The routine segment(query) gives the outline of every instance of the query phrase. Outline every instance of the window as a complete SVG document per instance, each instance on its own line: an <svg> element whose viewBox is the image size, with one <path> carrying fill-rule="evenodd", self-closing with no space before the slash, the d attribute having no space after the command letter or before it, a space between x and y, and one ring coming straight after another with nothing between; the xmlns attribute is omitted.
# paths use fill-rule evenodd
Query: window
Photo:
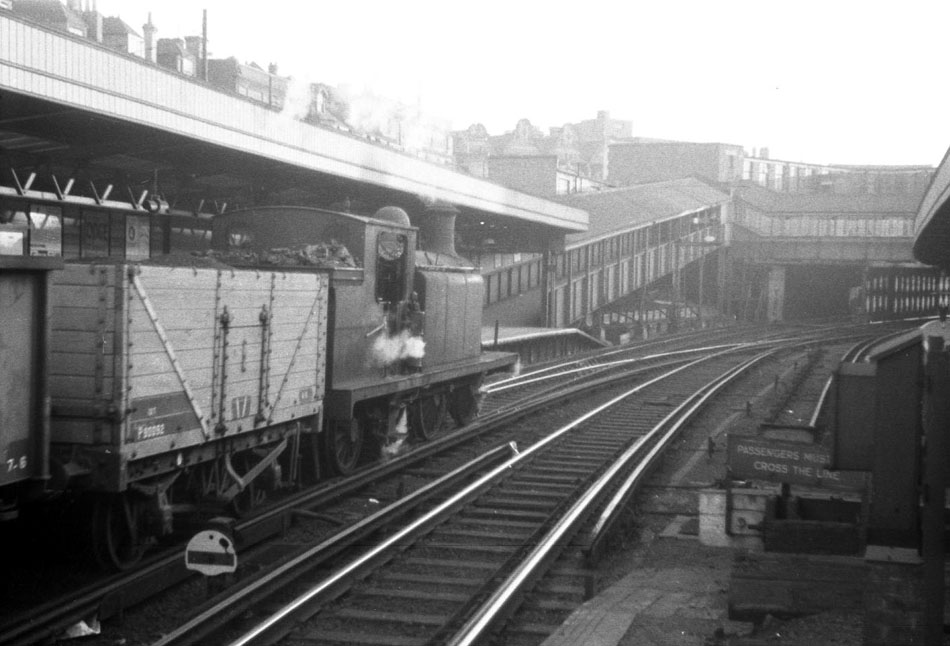
<svg viewBox="0 0 950 646"><path fill-rule="evenodd" d="M125 217L125 258L132 260L144 260L150 258L150 225L149 218L145 216L130 216Z"/></svg>
<svg viewBox="0 0 950 646"><path fill-rule="evenodd" d="M29 231L29 219L24 211L11 208L2 208L0 212L0 255L11 255L20 256L25 255L27 250Z"/></svg>
<svg viewBox="0 0 950 646"><path fill-rule="evenodd" d="M576 320L584 316L585 312L584 301L585 292L584 288L585 282L583 278L573 281L571 290L572 302L572 307L570 317L571 320Z"/></svg>
<svg viewBox="0 0 950 646"><path fill-rule="evenodd" d="M62 213L60 207L52 206L33 205L30 210L30 232L29 253L33 256L62 256Z"/></svg>
<svg viewBox="0 0 950 646"><path fill-rule="evenodd" d="M385 231L380 233L377 239L376 298L378 302L393 304L398 303L405 299L407 237L401 234Z"/></svg>

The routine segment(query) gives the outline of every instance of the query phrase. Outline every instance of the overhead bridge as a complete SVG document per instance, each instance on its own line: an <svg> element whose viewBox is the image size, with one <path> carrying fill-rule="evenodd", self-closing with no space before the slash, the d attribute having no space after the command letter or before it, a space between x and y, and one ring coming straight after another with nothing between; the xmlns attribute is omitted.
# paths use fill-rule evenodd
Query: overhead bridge
<svg viewBox="0 0 950 646"><path fill-rule="evenodd" d="M912 254L914 225L919 196L913 193L873 195L835 194L784 194L753 186L730 189L711 186L694 177L574 195L561 199L592 214L589 232L569 235L566 249L546 259L531 258L486 272L486 318L510 325L575 325L615 341L631 330L635 335L734 320L779 320L851 315L876 321L934 315L937 295L949 282L915 261Z"/></svg>

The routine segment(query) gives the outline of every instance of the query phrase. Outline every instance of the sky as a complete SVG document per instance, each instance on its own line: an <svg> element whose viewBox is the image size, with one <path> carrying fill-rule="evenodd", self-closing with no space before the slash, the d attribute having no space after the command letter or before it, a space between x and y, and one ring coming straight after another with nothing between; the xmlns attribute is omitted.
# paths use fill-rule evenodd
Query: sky
<svg viewBox="0 0 950 646"><path fill-rule="evenodd" d="M950 131L943 107L950 104L950 86L944 79L947 57L945 30L950 21L950 3L945 0L796 0L792 2L721 0L573 0L481 0L477 3L448 0L350 0L339 2L213 0L94 0L100 13L120 16L139 33L150 12L160 38L201 34L202 11L207 9L210 56L278 66L278 72L300 81L347 85L422 106L425 113L448 120L457 131L482 122L493 136L509 132L524 117L547 134L549 128L595 118L599 110L632 123L634 136L738 144L749 150L767 147L772 158L824 164L939 164L950 144Z"/></svg>

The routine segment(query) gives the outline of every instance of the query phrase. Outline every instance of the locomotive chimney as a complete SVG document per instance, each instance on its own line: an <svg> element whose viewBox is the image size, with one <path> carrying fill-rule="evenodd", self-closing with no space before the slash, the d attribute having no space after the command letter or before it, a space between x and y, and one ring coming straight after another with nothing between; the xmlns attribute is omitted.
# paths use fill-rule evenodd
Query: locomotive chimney
<svg viewBox="0 0 950 646"><path fill-rule="evenodd" d="M455 231L455 221L459 211L455 206L449 203L438 200L428 205L418 217L417 225L419 229L419 248L425 252L443 254L454 258L458 258L454 243Z"/></svg>

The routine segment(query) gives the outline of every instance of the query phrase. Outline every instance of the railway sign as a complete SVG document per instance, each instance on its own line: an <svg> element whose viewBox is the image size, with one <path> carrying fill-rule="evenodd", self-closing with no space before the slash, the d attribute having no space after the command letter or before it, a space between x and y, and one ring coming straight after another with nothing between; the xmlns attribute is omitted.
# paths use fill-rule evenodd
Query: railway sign
<svg viewBox="0 0 950 646"><path fill-rule="evenodd" d="M185 564L187 569L199 572L207 576L214 576L222 574L233 573L237 566L237 557L233 541L230 537L216 529L206 529L196 534L188 543L185 554Z"/></svg>
<svg viewBox="0 0 950 646"><path fill-rule="evenodd" d="M733 435L728 436L727 463L730 471L734 476L752 479L849 490L859 490L865 486L866 480L864 472L832 470L832 453L823 446L812 444Z"/></svg>

